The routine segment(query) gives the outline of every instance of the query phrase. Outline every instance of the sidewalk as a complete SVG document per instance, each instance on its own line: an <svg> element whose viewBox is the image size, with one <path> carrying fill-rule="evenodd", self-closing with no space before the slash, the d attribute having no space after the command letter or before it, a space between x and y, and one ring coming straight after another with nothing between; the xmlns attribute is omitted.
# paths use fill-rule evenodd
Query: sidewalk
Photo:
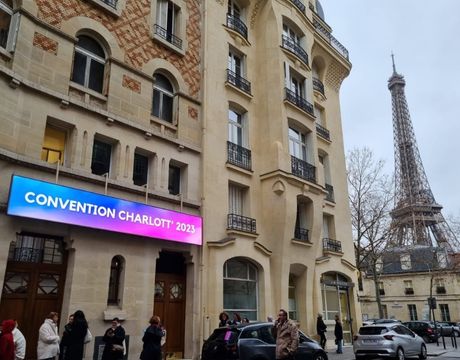
<svg viewBox="0 0 460 360"><path fill-rule="evenodd" d="M455 358L459 358L460 360L460 342L458 338L457 341L457 347L459 348L455 349L452 345L451 340L450 338L446 338L445 341L446 345L446 349L445 350L441 339L438 347L436 343L431 343L427 344L427 348L428 356L439 356L443 355L443 357Z"/></svg>

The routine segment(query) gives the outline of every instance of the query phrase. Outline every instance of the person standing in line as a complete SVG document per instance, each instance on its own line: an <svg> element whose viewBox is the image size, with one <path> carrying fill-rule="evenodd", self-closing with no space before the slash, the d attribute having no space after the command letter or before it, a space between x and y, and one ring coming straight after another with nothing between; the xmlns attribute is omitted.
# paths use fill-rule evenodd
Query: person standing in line
<svg viewBox="0 0 460 360"><path fill-rule="evenodd" d="M73 320L70 326L67 339L67 346L63 360L82 360L84 352L84 345L89 331L87 322L84 314L81 310L77 310L73 315Z"/></svg>
<svg viewBox="0 0 460 360"><path fill-rule="evenodd" d="M22 360L25 358L26 348L26 341L24 336L20 330L18 328L18 324L16 320L15 323L15 327L13 331L12 331L15 349L15 360Z"/></svg>
<svg viewBox="0 0 460 360"><path fill-rule="evenodd" d="M15 327L15 320L4 320L1 325L2 327L2 331L0 337L0 360L15 360L15 348L14 344L13 331Z"/></svg>
<svg viewBox="0 0 460 360"><path fill-rule="evenodd" d="M241 324L241 316L236 312L234 312L233 315L233 320L229 322L229 325L237 325Z"/></svg>
<svg viewBox="0 0 460 360"><path fill-rule="evenodd" d="M118 318L114 318L112 321L112 326L108 329L106 331L103 338L105 345L102 357L102 360L122 360L124 356L124 348L123 344L125 339L125 331L121 325Z"/></svg>
<svg viewBox="0 0 460 360"><path fill-rule="evenodd" d="M317 333L320 337L320 346L324 349L325 349L326 343L326 336L325 334L327 330L327 327L323 320L322 314L320 313L318 313L316 328L317 329Z"/></svg>
<svg viewBox="0 0 460 360"><path fill-rule="evenodd" d="M50 312L41 326L39 330L39 337L37 347L37 354L38 360L54 360L59 353L59 344L60 338L58 334L58 328L57 324L59 317L57 312Z"/></svg>
<svg viewBox="0 0 460 360"><path fill-rule="evenodd" d="M297 326L293 321L288 319L288 314L284 309L280 309L278 316L278 319L275 323L274 328L276 335L276 359L294 359L298 347L299 341L299 334Z"/></svg>
<svg viewBox="0 0 460 360"><path fill-rule="evenodd" d="M71 331L71 326L73 322L74 316L75 315L71 314L68 319L68 323L64 326L64 330L60 343L60 347L59 360L64 360L66 355L68 345Z"/></svg>
<svg viewBox="0 0 460 360"><path fill-rule="evenodd" d="M224 312L221 312L219 315L219 327L224 327L228 325L229 323L230 322L228 313Z"/></svg>
<svg viewBox="0 0 460 360"><path fill-rule="evenodd" d="M340 318L338 314L336 314L335 317L335 328L334 333L336 340L335 339L337 346L337 351L335 351L339 354L342 354L343 352L342 348L343 336L343 329L342 324L340 320Z"/></svg>
<svg viewBox="0 0 460 360"><path fill-rule="evenodd" d="M161 325L161 319L157 316L152 316L149 322L150 326L146 329L144 335L142 339L143 343L143 349L140 356L141 360L162 360L161 344L161 340L166 335Z"/></svg>

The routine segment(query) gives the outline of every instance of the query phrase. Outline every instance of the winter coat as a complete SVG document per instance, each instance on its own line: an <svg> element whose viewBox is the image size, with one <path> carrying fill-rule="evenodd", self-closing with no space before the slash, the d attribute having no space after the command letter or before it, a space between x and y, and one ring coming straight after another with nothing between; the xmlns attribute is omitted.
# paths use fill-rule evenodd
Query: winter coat
<svg viewBox="0 0 460 360"><path fill-rule="evenodd" d="M317 318L317 323L316 327L317 331L317 334L320 335L324 334L326 331L327 327L322 318L320 317Z"/></svg>
<svg viewBox="0 0 460 360"><path fill-rule="evenodd" d="M336 320L335 328L334 333L336 339L339 340L343 340L343 330L341 322Z"/></svg>
<svg viewBox="0 0 460 360"><path fill-rule="evenodd" d="M13 335L14 342L15 348L15 359L18 360L22 360L25 358L26 348L26 341L24 336L20 330L16 327L15 328L12 333Z"/></svg>
<svg viewBox="0 0 460 360"><path fill-rule="evenodd" d="M39 330L39 336L37 348L37 354L38 360L43 359L47 359L55 357L59 354L59 344L60 338L58 334L58 328L52 319L45 319Z"/></svg>
<svg viewBox="0 0 460 360"><path fill-rule="evenodd" d="M15 320L4 320L2 323L2 332L0 336L0 360L14 360L15 356L14 338L12 332L15 327Z"/></svg>
<svg viewBox="0 0 460 360"><path fill-rule="evenodd" d="M86 335L88 331L88 327L86 321L85 322L77 323L75 322L71 324L69 328L67 328L67 334L65 340L64 352L63 360L82 360L84 351L84 343ZM63 342L64 340L64 334L63 336Z"/></svg>
<svg viewBox="0 0 460 360"><path fill-rule="evenodd" d="M287 359L296 352L299 342L299 335L297 326L292 320L287 320L281 323L277 322L275 326L276 336L276 359Z"/></svg>
<svg viewBox="0 0 460 360"><path fill-rule="evenodd" d="M146 330L142 339L143 343L143 349L139 359L143 360L161 360L161 339L165 334L163 330L158 326L150 325Z"/></svg>
<svg viewBox="0 0 460 360"><path fill-rule="evenodd" d="M106 331L103 337L103 341L105 342L105 345L102 357L102 360L119 360L123 359L124 355L123 356L123 351L119 351L115 350L113 345L123 346L123 342L125 339L125 331L121 325L114 330L110 328Z"/></svg>

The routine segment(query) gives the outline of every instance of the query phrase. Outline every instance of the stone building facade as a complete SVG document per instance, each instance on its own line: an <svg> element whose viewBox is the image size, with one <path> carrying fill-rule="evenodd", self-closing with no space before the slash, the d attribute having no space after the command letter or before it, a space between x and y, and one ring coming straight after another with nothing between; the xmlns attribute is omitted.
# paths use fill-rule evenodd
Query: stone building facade
<svg viewBox="0 0 460 360"><path fill-rule="evenodd" d="M69 313L84 310L96 340L86 347L86 358L97 357L101 350L101 337L113 317L120 318L128 336L128 358L140 355L142 332L152 314L159 314L168 331L165 351L173 358L198 359L202 340L211 333L222 310L261 320L285 307L306 333L314 335L316 314L321 311L331 326L334 314L340 313L345 325L345 339L349 341L360 317L355 286L357 281L348 204L339 98L340 85L351 69L346 49L332 36L318 3L284 0L275 1L91 0L0 0L0 143L0 318L16 317L28 340L28 357L34 358L37 330L48 311L59 311L61 330ZM197 226L164 218L145 218L133 209L147 209L153 213L196 221ZM158 233L144 228L175 224L173 231ZM79 221L83 212L92 216L87 223ZM116 210L103 204L122 204Z"/></svg>
<svg viewBox="0 0 460 360"><path fill-rule="evenodd" d="M203 250L203 262L208 270L203 277L204 338L217 326L219 311L236 312L251 319L265 319L284 307L307 334L316 335L316 314L322 313L331 330L335 314L340 314L345 324L345 342L351 342L352 329L361 318L360 311L356 305L357 293L355 287L357 277L351 231L339 97L341 83L351 69L347 51L331 34L319 2L281 1L235 1L210 1L206 3L203 109L205 113L203 141L203 208L205 243ZM327 336L334 336L330 329Z"/></svg>

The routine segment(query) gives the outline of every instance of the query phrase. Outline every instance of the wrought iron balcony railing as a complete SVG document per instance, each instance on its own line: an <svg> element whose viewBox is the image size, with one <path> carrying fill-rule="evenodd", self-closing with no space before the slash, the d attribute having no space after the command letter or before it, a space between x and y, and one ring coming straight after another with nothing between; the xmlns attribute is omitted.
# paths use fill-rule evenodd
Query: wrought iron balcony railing
<svg viewBox="0 0 460 360"><path fill-rule="evenodd" d="M325 250L337 252L342 252L342 248L341 243L340 241L328 238L323 238L323 250Z"/></svg>
<svg viewBox="0 0 460 360"><path fill-rule="evenodd" d="M330 141L330 131L321 125L317 123L316 126L316 130L318 135L319 135L323 138L329 141Z"/></svg>
<svg viewBox="0 0 460 360"><path fill-rule="evenodd" d="M287 88L285 88L286 96L285 94L285 99L291 103L295 105L304 111L314 116L314 114L313 105L310 103L305 99L294 92Z"/></svg>
<svg viewBox="0 0 460 360"><path fill-rule="evenodd" d="M240 75L236 73L229 69L227 69L227 81L241 90L249 94L251 94L251 83Z"/></svg>
<svg viewBox="0 0 460 360"><path fill-rule="evenodd" d="M251 170L252 166L251 157L251 152L250 150L229 141L227 143L228 156L227 159L229 163L248 170Z"/></svg>
<svg viewBox="0 0 460 360"><path fill-rule="evenodd" d="M316 183L316 167L294 156L291 156L291 168L292 174L308 181L314 182Z"/></svg>
<svg viewBox="0 0 460 360"><path fill-rule="evenodd" d="M300 46L300 44L290 37L285 35L282 35L282 47L299 57L307 66L308 64L308 55L306 51Z"/></svg>
<svg viewBox="0 0 460 360"><path fill-rule="evenodd" d="M443 286L437 286L436 289L436 293L439 294L446 294L446 288Z"/></svg>
<svg viewBox="0 0 460 360"><path fill-rule="evenodd" d="M173 34L169 32L164 28L157 24L154 25L154 30L155 34L180 49L182 49L182 40Z"/></svg>
<svg viewBox="0 0 460 360"><path fill-rule="evenodd" d="M314 18L313 21L316 30L339 54L346 59L349 60L349 54L347 49L321 24L318 20Z"/></svg>
<svg viewBox="0 0 460 360"><path fill-rule="evenodd" d="M292 3L303 13L305 13L306 8L304 4L299 0L291 0Z"/></svg>
<svg viewBox="0 0 460 360"><path fill-rule="evenodd" d="M300 240L305 242L309 242L309 230L304 228L299 227L295 227L294 237L296 240Z"/></svg>
<svg viewBox="0 0 460 360"><path fill-rule="evenodd" d="M255 219L236 214L228 214L228 229L232 230L236 230L249 233L256 233L256 221Z"/></svg>
<svg viewBox="0 0 460 360"><path fill-rule="evenodd" d="M413 288L405 288L405 295L414 295L414 291Z"/></svg>
<svg viewBox="0 0 460 360"><path fill-rule="evenodd" d="M111 7L115 9L116 9L117 3L118 0L102 0L102 2Z"/></svg>
<svg viewBox="0 0 460 360"><path fill-rule="evenodd" d="M238 17L235 16L228 13L227 14L227 26L238 33L246 39L247 39L248 35L248 32L246 24Z"/></svg>
<svg viewBox="0 0 460 360"><path fill-rule="evenodd" d="M319 92L323 95L325 95L324 88L324 84L317 78L313 77L313 81L312 79L313 85L313 89Z"/></svg>
<svg viewBox="0 0 460 360"><path fill-rule="evenodd" d="M326 200L331 201L329 202L334 202L334 189L332 185L326 183L325 186L326 192L327 190Z"/></svg>

